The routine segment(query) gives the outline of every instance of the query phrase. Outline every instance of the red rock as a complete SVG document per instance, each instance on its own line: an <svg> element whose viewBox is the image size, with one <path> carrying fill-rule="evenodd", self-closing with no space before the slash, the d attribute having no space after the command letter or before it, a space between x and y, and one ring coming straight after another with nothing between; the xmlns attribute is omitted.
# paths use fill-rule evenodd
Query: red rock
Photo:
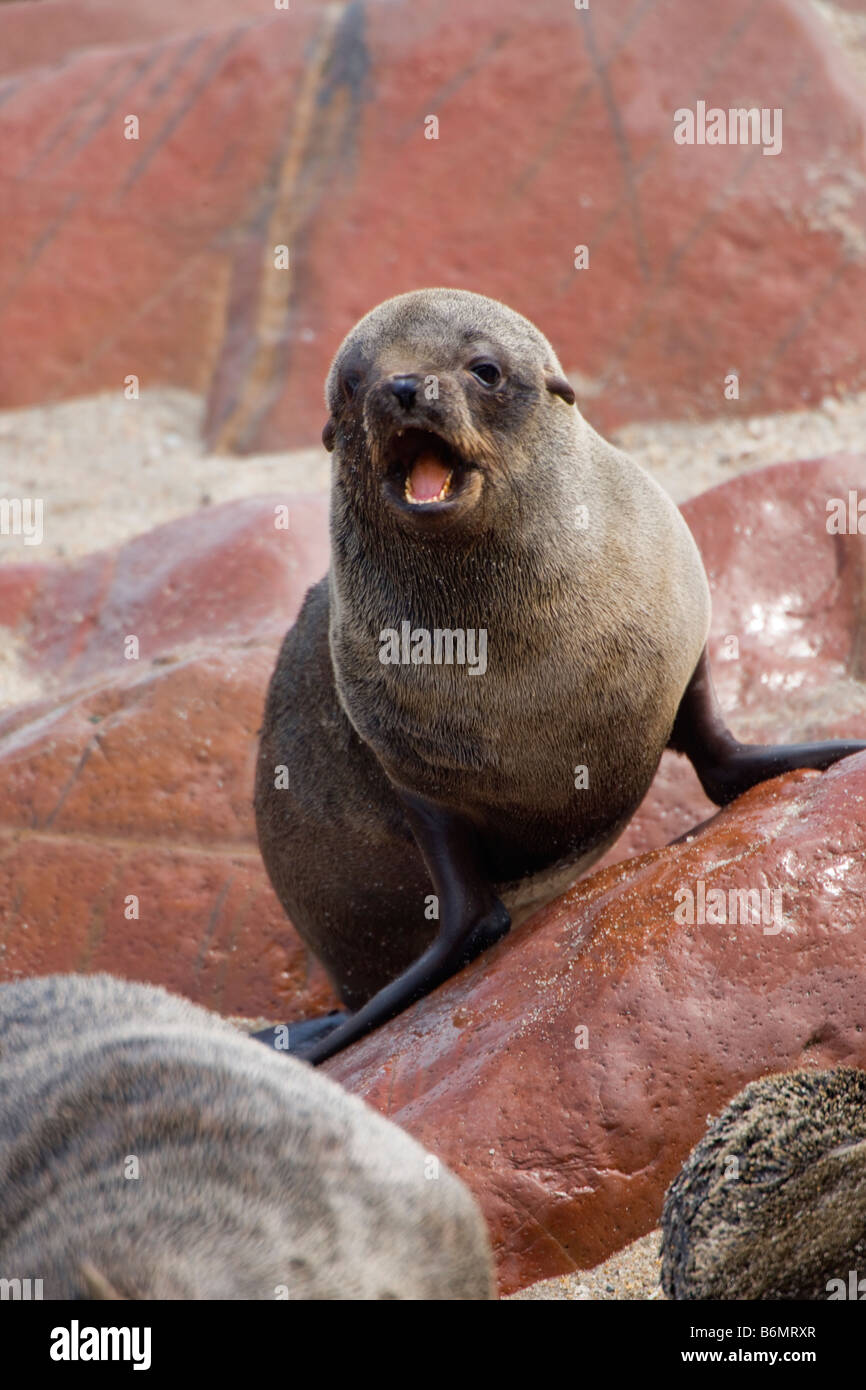
<svg viewBox="0 0 866 1390"><path fill-rule="evenodd" d="M7 337L0 362L1 405L26 404L107 388L121 391L127 374L137 374L142 390L163 383L204 391L211 381L230 295L233 261L251 241L261 251L253 226L267 198L272 162L299 105L303 50L320 22L316 10L229 21L223 4L211 24L192 34L161 34L149 43L76 49L61 66L23 70L0 93L0 175L6 229L0 254L0 326L17 340L14 353ZM140 120L139 140L124 139L124 119L130 113ZM79 11L82 36L86 35L87 13ZM0 39L9 8L0 8Z"/></svg>
<svg viewBox="0 0 866 1390"><path fill-rule="evenodd" d="M865 100L827 26L795 0L702 7L685 0L649 7L618 0L580 12L555 0L501 0L492 23L489 4L396 0L339 8L300 3L277 15L253 2L133 7L73 1L0 7L0 49L10 53L0 104L0 188L5 216L0 261L0 404L21 404L121 387L126 374L208 393L208 437L225 449L273 448L315 440L321 428L324 370L344 331L380 298L427 283L450 283L499 296L540 323L582 385L583 404L602 429L632 419L799 406L838 389L866 387L863 233L866 220ZM783 109L783 149L774 158L742 146L679 146L673 140L674 111L699 100L725 109L745 103ZM732 370L740 377L740 401L725 401L723 381ZM123 116L139 115L141 140L122 139ZM590 269L571 268L577 244L590 246ZM424 121L431 113L441 121L438 141L424 139ZM273 269L277 244L290 247L290 270Z"/></svg>
<svg viewBox="0 0 866 1390"><path fill-rule="evenodd" d="M263 696L283 633L294 619L305 590L327 567L326 499L293 499L288 532L274 528L274 498L227 504L166 525L119 548L69 564L0 567L0 604L29 669L41 675L47 694L38 701L0 713L0 891L4 930L3 979L55 970L110 970L132 978L161 983L223 1012L280 1017L324 1011L335 1002L326 976L300 943L272 892L258 854L251 808L254 757ZM124 659L124 639L134 633L141 643L138 662ZM128 895L139 898L139 918L124 915Z"/></svg>
<svg viewBox="0 0 866 1390"><path fill-rule="evenodd" d="M325 1065L331 1075L428 1145L475 1190L489 1222L503 1293L572 1269L589 1267L658 1224L664 1192L707 1123L748 1081L773 1071L846 1063L866 1067L862 1001L866 987L866 856L862 845L866 812L866 755L857 755L822 775L804 772L757 787L726 810L692 840L603 871L585 880L407 1013ZM701 880L710 888L782 888L785 926L778 934L765 935L763 925L678 925L674 919L678 890ZM575 1029L588 1027L588 1047L577 1050Z"/></svg>
<svg viewBox="0 0 866 1390"><path fill-rule="evenodd" d="M171 0L150 0L147 5L118 5L115 0L40 0L37 6L30 0L14 3L5 1L2 13L3 46L0 50L0 74L15 73L28 68L67 61L71 55L85 49L108 45L117 46L142 42L180 32L200 31L205 28L236 24L243 19L261 19L263 7L260 0L186 0L182 6Z"/></svg>

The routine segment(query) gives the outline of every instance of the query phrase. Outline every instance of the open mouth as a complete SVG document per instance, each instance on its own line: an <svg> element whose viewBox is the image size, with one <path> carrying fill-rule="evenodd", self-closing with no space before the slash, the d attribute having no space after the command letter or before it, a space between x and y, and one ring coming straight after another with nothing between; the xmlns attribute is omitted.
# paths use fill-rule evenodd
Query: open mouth
<svg viewBox="0 0 866 1390"><path fill-rule="evenodd" d="M411 427L397 432L390 442L386 487L392 499L413 510L428 509L441 510L459 498L471 466L461 459L453 448L441 437L432 432Z"/></svg>

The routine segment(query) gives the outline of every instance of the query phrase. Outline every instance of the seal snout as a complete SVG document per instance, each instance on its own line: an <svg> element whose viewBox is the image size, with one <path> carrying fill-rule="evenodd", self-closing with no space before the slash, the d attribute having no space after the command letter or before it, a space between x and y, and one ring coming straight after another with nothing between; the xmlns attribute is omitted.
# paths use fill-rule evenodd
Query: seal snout
<svg viewBox="0 0 866 1390"><path fill-rule="evenodd" d="M406 519L460 514L479 497L482 480L474 457L467 452L466 428L450 385L444 377L437 378L437 394L427 399L424 374L406 369L386 374L369 386L364 405L364 424L372 461L381 472L384 499Z"/></svg>
<svg viewBox="0 0 866 1390"><path fill-rule="evenodd" d="M421 384L421 378L415 374L398 374L391 377L390 382L390 388L402 408L407 411L411 410L415 405L417 394Z"/></svg>

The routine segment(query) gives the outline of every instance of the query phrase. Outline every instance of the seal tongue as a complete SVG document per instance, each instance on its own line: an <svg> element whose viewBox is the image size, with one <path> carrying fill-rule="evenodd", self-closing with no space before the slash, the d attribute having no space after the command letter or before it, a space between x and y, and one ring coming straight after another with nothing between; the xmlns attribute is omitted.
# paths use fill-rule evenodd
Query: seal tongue
<svg viewBox="0 0 866 1390"><path fill-rule="evenodd" d="M450 481L452 471L434 453L430 452L419 455L412 467L407 480L407 494L413 501L428 502L439 498Z"/></svg>

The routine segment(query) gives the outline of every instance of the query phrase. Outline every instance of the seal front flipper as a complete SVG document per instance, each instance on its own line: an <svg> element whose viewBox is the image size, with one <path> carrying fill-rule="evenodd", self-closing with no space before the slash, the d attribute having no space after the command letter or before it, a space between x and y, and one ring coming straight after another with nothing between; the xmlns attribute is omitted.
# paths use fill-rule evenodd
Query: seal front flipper
<svg viewBox="0 0 866 1390"><path fill-rule="evenodd" d="M748 745L737 741L725 725L713 685L705 647L680 704L669 743L670 748L689 757L708 797L718 805L725 805L758 783L794 770L806 768L823 770L842 758L866 750L866 741L833 741L796 745Z"/></svg>
<svg viewBox="0 0 866 1390"><path fill-rule="evenodd" d="M387 984L333 1032L298 1055L316 1065L403 1011L407 1006L426 995L507 933L510 926L509 914L479 870L476 834L467 820L412 793L396 789L430 875L439 905L439 931L431 946L404 972Z"/></svg>

